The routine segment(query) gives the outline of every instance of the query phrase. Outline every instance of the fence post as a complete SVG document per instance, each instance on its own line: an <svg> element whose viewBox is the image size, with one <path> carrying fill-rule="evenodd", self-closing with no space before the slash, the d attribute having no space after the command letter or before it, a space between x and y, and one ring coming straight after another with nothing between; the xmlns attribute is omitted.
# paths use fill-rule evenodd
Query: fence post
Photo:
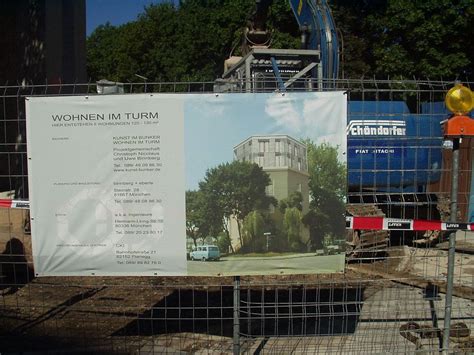
<svg viewBox="0 0 474 355"><path fill-rule="evenodd" d="M240 354L240 276L235 276L233 286L233 354L236 355Z"/></svg>
<svg viewBox="0 0 474 355"><path fill-rule="evenodd" d="M455 251L456 237L456 232L452 232L449 237L448 261L447 270L447 280L446 285L445 306L444 327L443 338L443 353L448 354L449 352L449 337L451 326L451 320L452 302L454 278ZM453 145L452 168L450 219L450 222L457 222L457 207L458 187L459 165L459 150L460 138L453 138Z"/></svg>

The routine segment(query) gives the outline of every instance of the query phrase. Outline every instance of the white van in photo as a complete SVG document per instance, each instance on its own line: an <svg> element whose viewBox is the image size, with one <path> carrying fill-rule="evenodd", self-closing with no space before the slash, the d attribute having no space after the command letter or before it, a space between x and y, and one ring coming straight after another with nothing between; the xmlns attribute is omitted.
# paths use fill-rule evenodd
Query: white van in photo
<svg viewBox="0 0 474 355"><path fill-rule="evenodd" d="M219 260L220 258L220 252L218 247L213 245L203 245L195 248L190 254L191 261L192 260L199 260L204 261L215 260Z"/></svg>

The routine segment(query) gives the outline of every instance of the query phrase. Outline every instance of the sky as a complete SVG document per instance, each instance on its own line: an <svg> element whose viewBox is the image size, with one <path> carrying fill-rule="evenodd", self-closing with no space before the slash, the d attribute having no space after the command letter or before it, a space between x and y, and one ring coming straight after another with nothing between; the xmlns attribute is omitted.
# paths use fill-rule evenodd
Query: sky
<svg viewBox="0 0 474 355"><path fill-rule="evenodd" d="M252 135L268 135L279 134L288 135L296 139L309 138L317 144L324 142L334 146L339 146L340 161L345 162L346 136L345 130L346 124L346 111L345 96L340 92L311 92L292 94L225 94L221 95L187 94L184 105L186 188L193 190L198 188L198 184L204 177L207 169L215 167L222 163L233 161L233 148Z"/></svg>
<svg viewBox="0 0 474 355"><path fill-rule="evenodd" d="M91 34L95 28L102 24L109 22L113 25L120 25L127 22L135 20L140 13L142 13L145 6L152 4L156 4L164 2L171 2L177 4L180 0L86 0L86 25L87 37Z"/></svg>

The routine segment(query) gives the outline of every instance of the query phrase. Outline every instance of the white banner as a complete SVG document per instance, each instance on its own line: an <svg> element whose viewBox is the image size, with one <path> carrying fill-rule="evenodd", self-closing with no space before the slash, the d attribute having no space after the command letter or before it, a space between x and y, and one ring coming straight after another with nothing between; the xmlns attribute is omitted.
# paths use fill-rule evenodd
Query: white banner
<svg viewBox="0 0 474 355"><path fill-rule="evenodd" d="M175 97L143 95L124 96L56 97L32 97L27 100L27 119L29 176L34 263L36 275L182 275L186 273L185 234L184 153L183 102Z"/></svg>
<svg viewBox="0 0 474 355"><path fill-rule="evenodd" d="M155 94L53 97L32 97L27 99L27 121L32 240L35 271L37 275L194 275L211 276L344 272L345 259L346 123L346 96L342 92L235 94Z"/></svg>

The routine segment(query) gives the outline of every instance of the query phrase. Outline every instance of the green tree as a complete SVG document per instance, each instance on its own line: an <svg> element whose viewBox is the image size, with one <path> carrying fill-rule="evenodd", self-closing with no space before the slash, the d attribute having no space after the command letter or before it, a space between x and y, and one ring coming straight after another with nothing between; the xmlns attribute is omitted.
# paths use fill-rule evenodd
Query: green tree
<svg viewBox="0 0 474 355"><path fill-rule="evenodd" d="M93 81L104 78L121 81L137 81L135 74L145 75L151 81L202 81L213 80L222 74L224 60L232 54L239 55L244 26L255 4L254 0L183 0L178 7L166 2L146 7L137 20L118 27L107 24L96 29L87 40L87 53L88 71ZM332 0L331 5L340 37L341 68L340 77L374 76L385 77L453 78L458 75L464 77L473 74L472 50L474 37L470 20L474 14L474 0L430 0L422 1L400 0ZM300 36L298 26L286 0L275 1L268 12L267 28L273 33L271 47L276 48L298 48Z"/></svg>
<svg viewBox="0 0 474 355"><path fill-rule="evenodd" d="M325 198L329 193L334 195L343 203L346 193L346 169L345 164L339 161L338 156L338 148L325 143L317 145L308 139L303 142L307 146L308 168L310 177L309 180L309 187L313 205L317 206L321 206Z"/></svg>
<svg viewBox="0 0 474 355"><path fill-rule="evenodd" d="M235 161L231 163L225 163L218 166L207 171L204 179L199 185L208 203L209 210L215 217L220 219L221 227L230 239L230 235L228 227L232 217L236 219L241 246L244 246L241 230L243 220L252 210L267 209L270 203L274 203L274 199L266 195L265 190L266 186L271 182L269 176L256 164L245 162Z"/></svg>
<svg viewBox="0 0 474 355"><path fill-rule="evenodd" d="M217 237L217 239L216 243L221 253L228 253L230 249L232 253L234 252L232 247L231 242L229 238L225 233L221 232Z"/></svg>
<svg viewBox="0 0 474 355"><path fill-rule="evenodd" d="M280 212L284 215L286 208L290 208L294 207L301 211L303 210L303 197L300 191L294 191L287 198L280 200L278 206L280 210Z"/></svg>
<svg viewBox="0 0 474 355"><path fill-rule="evenodd" d="M264 235L266 226L264 218L261 212L257 211L252 211L244 218L243 223L242 230L243 234L243 238L245 245L249 247L253 252L263 252L265 247L265 239Z"/></svg>
<svg viewBox="0 0 474 355"><path fill-rule="evenodd" d="M137 81L135 74L143 75L151 81L212 81L222 74L224 61L232 54L239 56L243 33L249 14L255 5L255 0L183 0L177 7L169 3L164 3L147 6L137 20L116 27L109 24L97 28L87 39L87 50L88 72L93 80L106 79L120 81ZM267 27L273 32L272 48L297 48L299 44L298 26L286 1L276 1L270 8Z"/></svg>
<svg viewBox="0 0 474 355"><path fill-rule="evenodd" d="M281 1L274 1L269 10L267 22L267 29L272 33L271 46L273 48L278 48L299 49L301 46L301 39L299 27L288 1Z"/></svg>
<svg viewBox="0 0 474 355"><path fill-rule="evenodd" d="M87 51L88 71L93 80L105 78L120 81L137 81L135 74L143 75L151 81L201 81L212 80L221 75L224 61L230 53L235 40L241 33L240 29L244 26L249 9L253 4L253 0L237 0L211 1L187 0L181 2L179 7L166 3L151 5L145 8L143 13L136 20L117 27L109 25L99 27L87 38Z"/></svg>
<svg viewBox="0 0 474 355"><path fill-rule="evenodd" d="M308 168L310 177L309 180L309 187L311 199L310 210L303 218L303 223L309 227L313 247L321 246L323 238L327 234L343 237L345 232L345 223L344 219L345 209L346 183L347 181L345 164L338 160L338 149L325 143L318 145L314 144L310 139L303 142L307 145Z"/></svg>
<svg viewBox="0 0 474 355"><path fill-rule="evenodd" d="M205 208L205 201L203 193L200 191L186 191L186 233L189 238L193 239L194 245L197 246L197 240L206 238L210 233L212 229L212 222L208 217L207 212Z"/></svg>
<svg viewBox="0 0 474 355"><path fill-rule="evenodd" d="M374 1L369 2L366 0L334 0L331 4L332 13L338 30L340 51L340 67L339 76L342 78L358 78L367 75L372 76L374 59L371 50L372 46L370 32L368 31L366 19L369 15L380 12L380 4Z"/></svg>
<svg viewBox="0 0 474 355"><path fill-rule="evenodd" d="M110 80L118 80L116 69L118 61L116 55L119 50L120 45L119 41L121 37L119 33L119 29L107 23L96 28L89 38L87 40L87 70L89 75L96 80L107 78Z"/></svg>
<svg viewBox="0 0 474 355"><path fill-rule="evenodd" d="M447 0L426 0L422 1L400 0L388 0L380 13L372 14L366 18L367 27L370 31L373 55L375 60L373 70L378 76L384 76L412 78L414 76L420 78L445 78L453 79L457 76L465 77L472 74L473 64L472 50L474 43L474 34L472 28L472 19L474 15L474 0L451 1Z"/></svg>
<svg viewBox="0 0 474 355"><path fill-rule="evenodd" d="M284 214L283 221L284 230L286 234L288 239L288 243L291 249L295 251L299 251L301 249L301 245L302 215L300 210L294 207L286 209Z"/></svg>

